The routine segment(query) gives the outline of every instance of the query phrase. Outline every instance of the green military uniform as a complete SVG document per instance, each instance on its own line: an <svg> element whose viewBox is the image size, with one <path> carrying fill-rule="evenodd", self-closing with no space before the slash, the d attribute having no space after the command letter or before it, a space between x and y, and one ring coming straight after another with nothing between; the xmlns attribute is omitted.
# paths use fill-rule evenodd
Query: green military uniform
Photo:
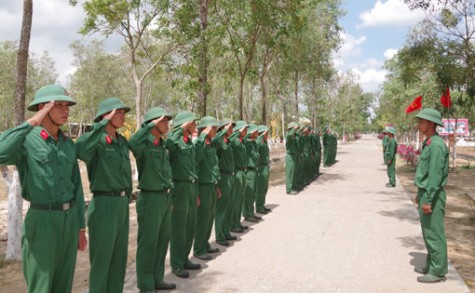
<svg viewBox="0 0 475 293"><path fill-rule="evenodd" d="M268 188L269 178L269 148L266 140L264 136L264 132L269 131L268 127L264 125L260 125L258 128L260 135L256 140L259 156L259 163L257 175L257 181L256 204L256 212L267 214L268 210L265 206L266 196Z"/></svg>
<svg viewBox="0 0 475 293"><path fill-rule="evenodd" d="M31 203L22 226L22 251L23 271L29 293L38 292L71 292L77 253L79 229L85 227L84 208L84 199L80 174L76 156L75 144L59 130L57 142L42 126L34 127L27 122L4 132L0 137L0 164L14 164L18 169L22 190L22 198ZM33 101L27 109L34 111L38 111L38 104L45 103L52 100L69 102L72 106L76 103L68 95L64 88L55 85L44 87L37 91Z"/></svg>
<svg viewBox="0 0 475 293"><path fill-rule="evenodd" d="M133 153L136 160L139 181L138 188L141 190L136 203L138 226L136 261L137 287L142 291L152 291L166 286L163 280L164 274L164 265L170 237L171 195L173 185L168 151L165 147L165 140L157 137L150 132L157 127L152 121L165 115L167 120L172 118L161 108L151 108L146 114L143 126L130 139L129 146Z"/></svg>
<svg viewBox="0 0 475 293"><path fill-rule="evenodd" d="M105 131L110 120L100 118L105 114L115 109L131 110L117 98L107 98L99 104L94 126L91 132L86 133L77 139L77 156L86 163L91 190L93 197L87 211L87 218L89 231L90 251L89 249L91 267L89 281L89 292L122 292L127 264L129 225L129 200L132 190L131 168L127 140L119 133L116 140Z"/></svg>
<svg viewBox="0 0 475 293"><path fill-rule="evenodd" d="M244 201L244 191L246 180L246 171L248 156L246 148L240 135L240 130L248 126L246 122L241 120L237 121L234 129L234 133L230 136L231 145L233 150L236 170L234 177L234 187L232 203L231 224L232 231L237 232L242 232L243 227L244 227L241 223L241 218L243 209Z"/></svg>
<svg viewBox="0 0 475 293"><path fill-rule="evenodd" d="M246 152L248 155L246 170L246 180L244 194L244 200L243 215L246 220L257 221L254 212L254 203L256 199L257 179L257 174L259 163L259 155L255 139L251 139L251 134L257 130L257 125L251 124L248 128L248 134L244 140L244 144L246 147Z"/></svg>
<svg viewBox="0 0 475 293"><path fill-rule="evenodd" d="M298 166L298 155L299 157L298 148L298 141L297 135L298 137L297 130L293 128L298 125L294 122L290 122L287 129L292 129L288 133L286 137L286 157L285 161L286 173L286 190L287 194L293 194L297 192L297 188L295 180L295 171Z"/></svg>
<svg viewBox="0 0 475 293"><path fill-rule="evenodd" d="M232 214L234 202L233 198L234 190L233 191L234 183L235 166L234 151L230 140L226 135L227 129L225 128L218 133L217 137L213 139L213 143L216 145L219 164L219 168L221 175L221 179L218 184L221 191L221 196L217 201L217 206L215 220L215 236L217 241L224 241L232 238L230 232L232 227L231 226ZM225 119L220 120L219 127L221 128L232 123L231 119ZM218 140L219 137L223 138Z"/></svg>
<svg viewBox="0 0 475 293"><path fill-rule="evenodd" d="M221 178L218 163L218 159L215 145L221 141L219 139L213 143L206 133L201 132L195 142L197 170L198 170L199 193L200 203L197 210L196 225L194 239L194 256L204 256L211 247L209 243L216 211L217 193L218 182ZM198 128L202 130L207 127L218 127L218 121L213 116L205 116L200 121ZM221 140L225 134L220 134Z"/></svg>
<svg viewBox="0 0 475 293"><path fill-rule="evenodd" d="M169 151L174 187L172 202L171 231L170 244L170 259L172 270L175 274L186 276L184 271L189 263L188 257L192 247L194 234L198 194L196 160L195 148L190 137L184 135L181 126L188 122L194 121L198 119L192 112L184 111L177 114L174 120L175 128L166 143L167 148Z"/></svg>
<svg viewBox="0 0 475 293"><path fill-rule="evenodd" d="M443 280L448 271L447 247L444 222L444 218L446 201L446 194L444 188L447 182L448 176L448 151L444 141L436 132L432 137L426 139L423 143L422 151L419 157L417 167L414 183L418 187L417 200L419 208L419 212L423 236L428 253L425 266L422 271L428 274L429 280ZM416 117L434 122L435 124L443 126L440 113L433 109L426 108L422 110ZM423 204L431 205L432 212L425 215L422 211Z"/></svg>
<svg viewBox="0 0 475 293"><path fill-rule="evenodd" d="M389 139L387 133L387 128L383 130L383 135L384 135L382 140L383 152L383 161L386 163L385 155L388 142Z"/></svg>
<svg viewBox="0 0 475 293"><path fill-rule="evenodd" d="M396 181L395 171L396 159L397 143L396 139L394 137L390 138L389 138L387 143L384 160L385 158L385 163L387 166L387 172L389 180L389 185L387 186L395 187ZM395 129L388 129L388 132L393 134L394 136L396 132Z"/></svg>

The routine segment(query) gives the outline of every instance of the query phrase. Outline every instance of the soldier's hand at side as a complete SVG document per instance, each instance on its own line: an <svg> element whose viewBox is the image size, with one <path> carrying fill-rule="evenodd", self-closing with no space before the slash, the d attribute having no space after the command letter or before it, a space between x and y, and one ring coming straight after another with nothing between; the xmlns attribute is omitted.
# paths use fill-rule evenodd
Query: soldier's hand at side
<svg viewBox="0 0 475 293"><path fill-rule="evenodd" d="M38 112L36 112L34 116L27 120L28 123L33 126L40 126L43 120L49 112L54 106L55 105L55 101L53 100L43 105L45 106L43 106Z"/></svg>
<svg viewBox="0 0 475 293"><path fill-rule="evenodd" d="M110 113L105 116L104 115L104 119L111 120L114 116L116 112L116 109L113 109Z"/></svg>
<svg viewBox="0 0 475 293"><path fill-rule="evenodd" d="M200 196L198 196L197 199L197 205L199 208L200 204Z"/></svg>
<svg viewBox="0 0 475 293"><path fill-rule="evenodd" d="M431 205L429 204L422 204L422 210L423 214L431 214L432 212Z"/></svg>
<svg viewBox="0 0 475 293"><path fill-rule="evenodd" d="M221 189L218 187L216 187L216 190L217 198L220 199L222 195Z"/></svg>
<svg viewBox="0 0 475 293"><path fill-rule="evenodd" d="M79 235L78 246L78 250L81 251L85 251L87 244L87 239L85 234L85 230L80 230Z"/></svg>

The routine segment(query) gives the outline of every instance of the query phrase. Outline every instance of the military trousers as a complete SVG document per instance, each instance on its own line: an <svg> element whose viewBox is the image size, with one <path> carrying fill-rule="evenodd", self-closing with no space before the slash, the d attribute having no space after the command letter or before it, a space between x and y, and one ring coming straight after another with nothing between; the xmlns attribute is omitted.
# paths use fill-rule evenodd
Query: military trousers
<svg viewBox="0 0 475 293"><path fill-rule="evenodd" d="M286 170L286 190L287 194L291 193L292 191L296 191L295 176L296 160L296 156L288 154L286 154L285 164Z"/></svg>
<svg viewBox="0 0 475 293"><path fill-rule="evenodd" d="M193 244L197 207L198 187L196 182L174 181L174 188L172 198L171 232L170 237L170 261L172 269L184 269L184 266L187 261Z"/></svg>
<svg viewBox="0 0 475 293"><path fill-rule="evenodd" d="M129 228L129 198L126 196L122 197L114 196L94 196L87 210L87 219L89 231L89 255L91 267L89 278L89 293L105 293L122 292L123 288L127 263Z"/></svg>
<svg viewBox="0 0 475 293"><path fill-rule="evenodd" d="M391 162L391 164L388 164L387 167L387 174L389 179L389 183L393 186L397 185L396 184L396 177L395 166L396 162L395 157Z"/></svg>
<svg viewBox="0 0 475 293"><path fill-rule="evenodd" d="M246 180L244 194L244 201L243 214L244 218L249 218L254 216L254 203L256 198L257 176L257 170L253 169L248 169L246 172Z"/></svg>
<svg viewBox="0 0 475 293"><path fill-rule="evenodd" d="M432 205L432 213L428 214L422 214L422 190L418 191L419 206L418 210L419 212L422 232L427 251L426 263L425 270L430 274L440 277L445 276L448 272L447 242L446 237L444 219L445 215L446 195L444 190L440 189L434 197Z"/></svg>
<svg viewBox="0 0 475 293"><path fill-rule="evenodd" d="M170 233L171 203L171 193L164 191L144 191L142 190L139 195L136 204L138 227L136 262L137 288L143 291L153 291L163 282L165 266L165 259L169 245Z"/></svg>
<svg viewBox="0 0 475 293"><path fill-rule="evenodd" d="M59 293L62 292L71 292L74 272L76 262L79 232L79 222L77 209L74 207L67 211L59 211L37 210L30 208L27 213L22 228L22 260L23 272L28 288L28 293L45 292Z"/></svg>
<svg viewBox="0 0 475 293"><path fill-rule="evenodd" d="M263 165L259 167L258 177L257 184L256 209L257 212L264 211L264 213L266 209L265 207L266 195L268 190L269 178L269 166L267 165Z"/></svg>
<svg viewBox="0 0 475 293"><path fill-rule="evenodd" d="M231 224L231 228L237 228L241 226L241 221L242 213L244 202L244 191L246 179L246 175L245 171L241 170L237 170L234 176L234 183L232 195L233 196L232 200Z"/></svg>
<svg viewBox="0 0 475 293"><path fill-rule="evenodd" d="M194 237L194 255L203 255L207 253L208 248L210 248L209 241L210 238L216 211L216 203L217 199L216 188L216 184L205 184L199 183L199 190L198 194L200 199L200 203L197 209L196 220L195 232Z"/></svg>
<svg viewBox="0 0 475 293"><path fill-rule="evenodd" d="M229 174L221 173L221 179L218 185L221 190L221 198L217 199L217 204L215 220L215 234L216 240L220 241L224 241L227 237L231 236L230 232L231 230L232 204L233 196L234 176Z"/></svg>

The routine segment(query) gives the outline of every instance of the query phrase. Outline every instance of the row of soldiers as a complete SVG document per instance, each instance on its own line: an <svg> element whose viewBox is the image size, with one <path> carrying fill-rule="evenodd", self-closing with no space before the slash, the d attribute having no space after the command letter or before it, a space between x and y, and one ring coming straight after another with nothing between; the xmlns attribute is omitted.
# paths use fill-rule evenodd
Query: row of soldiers
<svg viewBox="0 0 475 293"><path fill-rule="evenodd" d="M201 270L200 264L191 262L189 257L192 249L195 257L205 260L211 259L210 253L217 253L219 249L210 245L210 237L214 222L216 242L225 247L238 238L230 233L241 233L248 228L241 223L242 216L251 223L263 219L255 213L265 214L271 211L265 205L269 174L269 149L267 144L268 126L248 124L244 121L218 120L211 116L200 118L188 111L179 112L173 119L173 128L169 131L170 114L158 107L147 110L142 127L128 141L117 131L125 124L125 114L131 109L118 98L107 98L99 104L94 121L93 129L78 138L76 144L61 131L60 127L67 122L70 107L76 103L62 86L50 85L39 89L28 109L36 113L24 123L7 131L0 136L0 164L14 164L19 171L22 188L22 197L31 203L23 225L22 244L23 270L29 292L71 292L75 265L78 250L85 250L89 239L89 257L90 261L89 292L122 292L127 262L129 230L129 204L133 187L129 151L136 157L140 191L136 203L138 223L137 252L136 258L137 286L141 292L176 289L176 284L164 282L165 259L169 244L172 273L182 278L189 278L188 270ZM78 158L86 163L92 199L85 216L84 198L78 162ZM196 139L191 141L197 128L199 133ZM86 237L86 218L89 238Z"/></svg>
<svg viewBox="0 0 475 293"><path fill-rule="evenodd" d="M321 132L312 128L312 127L294 122L290 122L287 127L288 132L286 136L286 190L287 194L295 195L317 177L320 173L320 167L322 159L322 141L323 143L323 162L325 167L331 165L335 162L337 143L336 135L332 133L326 127L324 130L323 138L321 143Z"/></svg>

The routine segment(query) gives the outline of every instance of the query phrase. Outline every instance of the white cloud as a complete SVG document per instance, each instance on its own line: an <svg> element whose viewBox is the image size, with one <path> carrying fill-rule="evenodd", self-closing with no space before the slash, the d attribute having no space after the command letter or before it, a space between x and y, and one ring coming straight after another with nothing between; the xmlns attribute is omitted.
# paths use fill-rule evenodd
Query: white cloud
<svg viewBox="0 0 475 293"><path fill-rule="evenodd" d="M353 56L361 54L361 50L360 46L367 40L367 36L362 36L357 38L351 35L341 31L340 35L343 44L342 45L338 52L338 55L345 56Z"/></svg>
<svg viewBox="0 0 475 293"><path fill-rule="evenodd" d="M355 68L356 69L352 69L352 72L358 76L358 81L360 85L365 92L373 92L379 89L380 86L384 83L386 74L387 74L387 70L381 69L370 68L363 71L360 70Z"/></svg>
<svg viewBox="0 0 475 293"><path fill-rule="evenodd" d="M397 49L390 48L386 50L385 50L384 54L383 54L386 59L387 60L391 59L397 54L399 50Z"/></svg>
<svg viewBox="0 0 475 293"><path fill-rule="evenodd" d="M411 11L403 1L404 0L388 0L385 2L378 0L373 8L360 14L360 18L361 22L358 27L390 26L406 26L415 24L424 18L424 13L420 10L415 10Z"/></svg>

